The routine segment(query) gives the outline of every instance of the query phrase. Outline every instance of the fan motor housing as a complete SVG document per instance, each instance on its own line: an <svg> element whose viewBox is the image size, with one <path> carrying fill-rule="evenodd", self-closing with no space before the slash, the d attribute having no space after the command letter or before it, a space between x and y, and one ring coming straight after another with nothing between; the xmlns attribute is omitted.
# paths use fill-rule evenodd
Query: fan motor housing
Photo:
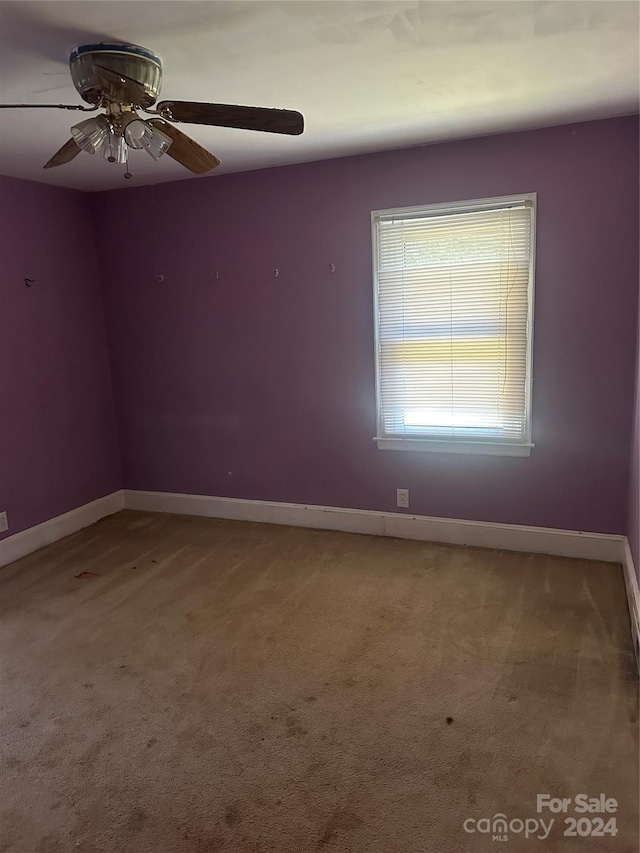
<svg viewBox="0 0 640 853"><path fill-rule="evenodd" d="M130 44L101 44L81 45L72 51L69 58L70 70L73 82L82 99L95 106L101 102L102 94L94 66L99 65L130 78L144 86L146 97L140 105L143 109L150 107L156 102L162 83L162 62L156 54L144 47Z"/></svg>

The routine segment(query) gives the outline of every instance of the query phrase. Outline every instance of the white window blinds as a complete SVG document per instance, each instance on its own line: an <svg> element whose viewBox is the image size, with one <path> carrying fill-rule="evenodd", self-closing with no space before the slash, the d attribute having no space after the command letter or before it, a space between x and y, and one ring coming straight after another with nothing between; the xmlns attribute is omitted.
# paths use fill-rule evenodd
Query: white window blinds
<svg viewBox="0 0 640 853"><path fill-rule="evenodd" d="M494 445L486 452L504 452L504 445L530 446L531 344L535 195L455 205L373 213L377 348L378 440L405 439L405 449L447 449L425 445L425 439L440 445Z"/></svg>

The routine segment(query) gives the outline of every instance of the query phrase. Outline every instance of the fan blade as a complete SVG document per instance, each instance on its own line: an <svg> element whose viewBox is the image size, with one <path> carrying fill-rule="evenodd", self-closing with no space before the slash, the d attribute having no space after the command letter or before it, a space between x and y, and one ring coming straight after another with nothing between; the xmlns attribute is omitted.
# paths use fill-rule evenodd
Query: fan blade
<svg viewBox="0 0 640 853"><path fill-rule="evenodd" d="M304 118L298 111L231 105L177 101L162 101L157 106L158 113L164 118L170 121L191 123L296 135L302 134L304 128Z"/></svg>
<svg viewBox="0 0 640 853"><path fill-rule="evenodd" d="M151 119L148 123L152 126L156 127L171 138L172 142L166 153L189 170L197 174L203 174L211 170L220 164L220 160L188 136L176 128L160 119Z"/></svg>
<svg viewBox="0 0 640 853"><path fill-rule="evenodd" d="M98 106L88 107L77 105L53 104L0 104L0 109L28 108L45 109L43 108L59 109L83 111L94 111L98 109Z"/></svg>
<svg viewBox="0 0 640 853"><path fill-rule="evenodd" d="M131 104L138 106L149 105L150 98L142 84L131 78L100 65L93 65L96 75L102 93L112 100L120 103Z"/></svg>
<svg viewBox="0 0 640 853"><path fill-rule="evenodd" d="M66 164L75 158L80 153L81 149L77 144L73 138L70 138L51 158L42 168L47 169Z"/></svg>

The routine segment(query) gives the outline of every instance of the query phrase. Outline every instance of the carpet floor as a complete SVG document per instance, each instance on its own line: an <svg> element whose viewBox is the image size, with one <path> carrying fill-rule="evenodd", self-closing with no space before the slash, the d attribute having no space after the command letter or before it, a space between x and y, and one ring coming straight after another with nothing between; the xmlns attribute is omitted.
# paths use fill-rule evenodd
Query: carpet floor
<svg viewBox="0 0 640 853"><path fill-rule="evenodd" d="M431 853L485 850L638 852L638 687L621 568L608 564L267 525L124 511L0 570L0 852L26 853ZM616 812L588 813L580 832L604 831L613 816L618 834L566 836L579 794L616 799ZM538 793L571 800L565 813L536 812ZM509 822L507 843L496 844L485 820L501 813ZM555 820L544 841L532 825L540 819Z"/></svg>

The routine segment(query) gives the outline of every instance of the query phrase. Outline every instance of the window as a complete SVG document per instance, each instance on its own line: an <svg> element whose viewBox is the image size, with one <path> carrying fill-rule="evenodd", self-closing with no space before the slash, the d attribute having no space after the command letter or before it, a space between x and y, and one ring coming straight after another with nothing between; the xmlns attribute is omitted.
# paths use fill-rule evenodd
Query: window
<svg viewBox="0 0 640 853"><path fill-rule="evenodd" d="M379 449L435 451L527 456L531 453L531 363L535 236L535 194L476 201L373 212L374 272L378 429L376 438Z"/></svg>

